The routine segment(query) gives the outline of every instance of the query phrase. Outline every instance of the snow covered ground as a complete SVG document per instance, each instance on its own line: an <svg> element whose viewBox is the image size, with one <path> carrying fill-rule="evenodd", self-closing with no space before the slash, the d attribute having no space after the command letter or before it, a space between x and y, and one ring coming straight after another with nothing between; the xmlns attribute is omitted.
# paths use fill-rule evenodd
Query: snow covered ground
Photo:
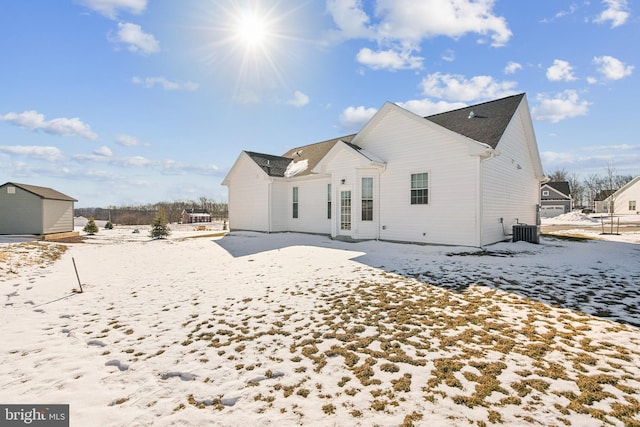
<svg viewBox="0 0 640 427"><path fill-rule="evenodd" d="M344 243L321 236L295 234L223 233L177 226L169 239L150 240L147 228L117 227L88 237L84 243L0 242L0 269L2 344L0 351L0 403L70 403L72 426L247 426L282 426L513 425L640 426L640 238L624 235L625 241L589 240L543 237L540 244L502 243L481 249L408 245L379 242ZM71 292L79 287L72 260L76 263L84 293Z"/></svg>

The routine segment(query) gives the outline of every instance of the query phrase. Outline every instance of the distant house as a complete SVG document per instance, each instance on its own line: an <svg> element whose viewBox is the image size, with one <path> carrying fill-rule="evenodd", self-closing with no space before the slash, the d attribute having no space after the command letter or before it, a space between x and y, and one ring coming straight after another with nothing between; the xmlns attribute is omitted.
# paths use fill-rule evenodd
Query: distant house
<svg viewBox="0 0 640 427"><path fill-rule="evenodd" d="M596 200L596 212L611 213L611 208L613 205L613 213L616 215L640 215L640 176L633 179L616 191L609 190L607 193L603 192L603 194L599 195L601 200Z"/></svg>
<svg viewBox="0 0 640 427"><path fill-rule="evenodd" d="M70 232L74 231L74 203L78 200L50 188L9 182L0 186L0 234L17 234L44 235Z"/></svg>
<svg viewBox="0 0 640 427"><path fill-rule="evenodd" d="M558 181L554 182L549 182L542 184L540 191L541 193L541 206L540 211L541 217L549 218L570 212L572 209L572 201L569 183L566 181Z"/></svg>
<svg viewBox="0 0 640 427"><path fill-rule="evenodd" d="M211 216L206 210L200 209L192 209L186 210L186 209L181 212L182 224L201 223L211 223Z"/></svg>
<svg viewBox="0 0 640 427"><path fill-rule="evenodd" d="M606 190L602 190L598 192L594 198L594 213L610 213L609 197L617 191L612 189L608 189Z"/></svg>
<svg viewBox="0 0 640 427"><path fill-rule="evenodd" d="M474 246L478 247L509 239L512 227L516 223L538 224L537 212L540 201L540 186L544 176L525 93L423 118L392 103L385 103L358 133L292 149L281 156L243 151L223 181L229 190L229 222L231 230L250 230L268 232L288 231L326 234L335 238L351 240L375 239L421 243Z"/></svg>

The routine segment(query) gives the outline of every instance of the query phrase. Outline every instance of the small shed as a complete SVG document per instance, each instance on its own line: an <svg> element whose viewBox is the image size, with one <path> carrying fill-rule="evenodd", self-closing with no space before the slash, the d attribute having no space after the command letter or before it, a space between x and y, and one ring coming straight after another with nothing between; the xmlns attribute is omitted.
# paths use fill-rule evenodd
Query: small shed
<svg viewBox="0 0 640 427"><path fill-rule="evenodd" d="M74 228L74 203L78 200L50 188L16 183L8 182L0 186L0 234L17 234L44 235L73 232Z"/></svg>

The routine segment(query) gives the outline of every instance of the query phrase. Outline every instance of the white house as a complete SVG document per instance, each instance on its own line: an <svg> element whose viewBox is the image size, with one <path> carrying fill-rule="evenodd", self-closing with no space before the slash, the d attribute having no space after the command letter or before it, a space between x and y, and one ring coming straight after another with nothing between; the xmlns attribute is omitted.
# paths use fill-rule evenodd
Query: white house
<svg viewBox="0 0 640 427"><path fill-rule="evenodd" d="M597 206L596 212L605 212L610 213L610 206L613 205L613 213L616 215L636 215L640 214L640 176L637 176L615 192L610 192L608 196L601 201L596 202Z"/></svg>
<svg viewBox="0 0 640 427"><path fill-rule="evenodd" d="M427 117L421 117L392 103L385 103L363 128L356 134L295 148L280 156L243 151L223 181L229 190L229 229L271 232L293 231L325 234L349 240L374 239L422 243L473 246L478 247L509 239L512 226L518 223L539 224L540 186L544 178L526 95L521 94Z"/></svg>

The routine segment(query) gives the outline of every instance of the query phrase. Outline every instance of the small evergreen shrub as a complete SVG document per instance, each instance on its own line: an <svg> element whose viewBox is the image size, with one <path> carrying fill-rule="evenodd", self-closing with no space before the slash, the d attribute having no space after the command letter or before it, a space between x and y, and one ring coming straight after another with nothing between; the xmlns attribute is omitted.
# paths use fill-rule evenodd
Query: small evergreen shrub
<svg viewBox="0 0 640 427"><path fill-rule="evenodd" d="M163 210L159 210L156 215L151 225L151 228L149 236L154 239L158 239L168 237L170 234L170 230L168 226L165 214Z"/></svg>
<svg viewBox="0 0 640 427"><path fill-rule="evenodd" d="M109 220L105 225L104 229L109 229L109 230L113 229L113 225L111 221Z"/></svg>
<svg viewBox="0 0 640 427"><path fill-rule="evenodd" d="M91 235L98 233L99 229L97 225L96 225L93 217L89 217L88 221L84 228L83 227L83 231Z"/></svg>

